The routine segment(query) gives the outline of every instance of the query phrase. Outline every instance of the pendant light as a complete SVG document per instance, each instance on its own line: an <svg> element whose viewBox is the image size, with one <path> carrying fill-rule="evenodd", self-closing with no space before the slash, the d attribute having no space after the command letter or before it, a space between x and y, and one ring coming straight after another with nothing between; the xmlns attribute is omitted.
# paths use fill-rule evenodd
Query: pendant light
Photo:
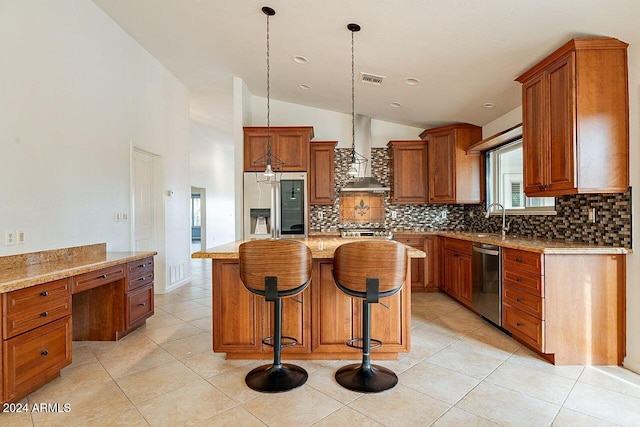
<svg viewBox="0 0 640 427"><path fill-rule="evenodd" d="M368 161L364 156L356 152L355 145L355 76L354 33L360 31L361 27L357 24L351 23L347 25L347 29L351 32L351 97L352 129L352 142L350 162L347 174L350 178L355 179L359 176L361 167L363 164L365 169Z"/></svg>
<svg viewBox="0 0 640 427"><path fill-rule="evenodd" d="M266 6L261 9L266 16L266 73L267 95L267 145L266 154L253 162L254 166L264 167L264 172L255 178L259 181L279 181L277 173L280 175L284 162L272 154L270 124L270 38L269 17L275 15L275 10Z"/></svg>

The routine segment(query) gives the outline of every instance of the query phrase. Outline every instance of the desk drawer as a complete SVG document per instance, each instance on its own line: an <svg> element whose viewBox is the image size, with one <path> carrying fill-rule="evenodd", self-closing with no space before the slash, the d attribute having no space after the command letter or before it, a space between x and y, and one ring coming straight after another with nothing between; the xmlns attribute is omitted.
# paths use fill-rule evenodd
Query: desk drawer
<svg viewBox="0 0 640 427"><path fill-rule="evenodd" d="M513 334L512 335L520 339L531 346L538 351L543 352L544 321L528 314L513 307L505 303L503 305L503 327Z"/></svg>
<svg viewBox="0 0 640 427"><path fill-rule="evenodd" d="M71 278L63 279L31 287L10 292L3 294L5 310L5 315L18 314L27 311L40 308L45 304L52 300L70 298Z"/></svg>
<svg viewBox="0 0 640 427"><path fill-rule="evenodd" d="M154 264L153 257L148 257L143 259L134 261L127 263L127 276L129 279L138 277L142 275L146 275L150 272L153 273L154 269Z"/></svg>
<svg viewBox="0 0 640 427"><path fill-rule="evenodd" d="M154 312L154 292L152 284L146 287L138 289L132 292L128 292L126 296L125 329L129 329L133 325L151 316Z"/></svg>
<svg viewBox="0 0 640 427"><path fill-rule="evenodd" d="M126 290L129 291L134 290L153 283L154 278L154 274L153 269L149 270L145 270L142 275L138 271L138 275L132 278L128 278L126 282Z"/></svg>
<svg viewBox="0 0 640 427"><path fill-rule="evenodd" d="M8 339L71 314L71 296L70 294L65 298L60 298L46 301L36 307L5 316L4 317L3 339Z"/></svg>
<svg viewBox="0 0 640 427"><path fill-rule="evenodd" d="M5 389L4 397L7 401L22 397L58 375L60 370L71 363L71 350L72 346L71 333L71 316L66 317L3 342L4 363L3 368Z"/></svg>
<svg viewBox="0 0 640 427"><path fill-rule="evenodd" d="M75 276L72 283L72 292L73 294L87 290L96 287L111 283L117 280L123 279L125 276L125 264L123 264L114 266Z"/></svg>
<svg viewBox="0 0 640 427"><path fill-rule="evenodd" d="M539 296L533 295L529 293L508 285L504 285L503 288L503 301L516 308L540 319L544 319L543 315L544 313L544 299Z"/></svg>
<svg viewBox="0 0 640 427"><path fill-rule="evenodd" d="M462 240L453 238L444 238L444 248L447 249L466 254L471 255L473 250L473 245L471 241Z"/></svg>

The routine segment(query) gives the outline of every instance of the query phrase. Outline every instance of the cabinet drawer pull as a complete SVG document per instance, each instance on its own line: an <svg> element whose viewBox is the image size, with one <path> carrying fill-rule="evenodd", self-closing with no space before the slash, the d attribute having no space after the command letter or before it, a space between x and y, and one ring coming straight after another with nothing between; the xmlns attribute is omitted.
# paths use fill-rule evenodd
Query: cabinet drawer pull
<svg viewBox="0 0 640 427"><path fill-rule="evenodd" d="M539 185L539 190L544 190L544 186L543 185Z"/></svg>
<svg viewBox="0 0 640 427"><path fill-rule="evenodd" d="M139 281L144 281L145 279L145 277L142 277L137 280Z"/></svg>
<svg viewBox="0 0 640 427"><path fill-rule="evenodd" d="M42 317L46 317L48 316L48 312L46 311L44 312L43 312L39 315Z"/></svg>
<svg viewBox="0 0 640 427"><path fill-rule="evenodd" d="M518 257L516 257L515 260L516 262L520 263L522 262L522 258Z"/></svg>
<svg viewBox="0 0 640 427"><path fill-rule="evenodd" d="M523 301L522 298L516 298L516 301L520 303Z"/></svg>
<svg viewBox="0 0 640 427"><path fill-rule="evenodd" d="M516 280L516 282L520 282L518 283L522 282L522 278L521 277L517 277Z"/></svg>
<svg viewBox="0 0 640 427"><path fill-rule="evenodd" d="M142 268L146 267L146 264L142 264L138 266L138 268Z"/></svg>
<svg viewBox="0 0 640 427"><path fill-rule="evenodd" d="M516 325L518 327L520 327L524 325L520 322L517 322Z"/></svg>
<svg viewBox="0 0 640 427"><path fill-rule="evenodd" d="M47 350L43 350L41 353L42 356L46 356L48 355L48 351Z"/></svg>
<svg viewBox="0 0 640 427"><path fill-rule="evenodd" d="M146 306L146 302L144 302L142 303L137 304L142 307Z"/></svg>
<svg viewBox="0 0 640 427"><path fill-rule="evenodd" d="M106 279L107 277L107 275L106 274L102 274L99 278Z"/></svg>
<svg viewBox="0 0 640 427"><path fill-rule="evenodd" d="M45 297L49 295L48 291L44 291L40 293L40 296Z"/></svg>

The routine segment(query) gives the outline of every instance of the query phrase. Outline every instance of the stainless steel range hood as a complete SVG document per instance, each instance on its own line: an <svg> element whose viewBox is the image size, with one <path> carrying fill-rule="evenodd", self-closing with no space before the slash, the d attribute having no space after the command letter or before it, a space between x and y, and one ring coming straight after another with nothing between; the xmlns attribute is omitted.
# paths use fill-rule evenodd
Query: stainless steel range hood
<svg viewBox="0 0 640 427"><path fill-rule="evenodd" d="M360 171L361 175L349 181L342 187L341 191L346 192L366 191L373 192L383 192L390 191L389 187L385 186L376 179L371 176L371 117L362 115L356 114L354 119L355 133L355 147L357 152L365 157L369 160L369 166L364 171Z"/></svg>

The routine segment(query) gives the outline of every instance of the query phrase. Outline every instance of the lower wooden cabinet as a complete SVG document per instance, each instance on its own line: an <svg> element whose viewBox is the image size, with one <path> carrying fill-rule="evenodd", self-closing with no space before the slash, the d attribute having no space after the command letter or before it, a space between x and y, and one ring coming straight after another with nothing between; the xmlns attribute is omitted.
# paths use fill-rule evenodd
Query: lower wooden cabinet
<svg viewBox="0 0 640 427"><path fill-rule="evenodd" d="M426 291L425 272L425 258L413 258L411 261L411 287L412 291ZM424 251L425 245L425 238L423 235L395 233L393 239L406 245L422 251Z"/></svg>
<svg viewBox="0 0 640 427"><path fill-rule="evenodd" d="M3 402L18 400L59 375L60 370L71 363L71 351L72 347L71 332L71 315L39 327L10 339L3 341Z"/></svg>
<svg viewBox="0 0 640 427"><path fill-rule="evenodd" d="M324 358L357 357L358 350L346 346L346 341L361 336L361 302L342 293L335 285L332 272L333 259L314 259L311 284L300 294L283 300L283 334L298 339L299 345L283 348L283 354L294 353L301 358ZM267 359L272 348L262 344L262 338L272 335L272 303L266 303L263 298L246 290L239 277L238 260L219 260L213 259L213 348L215 352L225 352L229 358L253 357ZM374 350L373 358L388 353L392 358L397 352L409 351L410 305L410 288L405 288L393 296L382 300L388 308L376 303L371 310L372 337L383 341L383 347Z"/></svg>
<svg viewBox="0 0 640 427"><path fill-rule="evenodd" d="M470 309L472 305L472 242L449 238L445 238L443 248L443 266L444 270L443 277L443 290L449 295Z"/></svg>

